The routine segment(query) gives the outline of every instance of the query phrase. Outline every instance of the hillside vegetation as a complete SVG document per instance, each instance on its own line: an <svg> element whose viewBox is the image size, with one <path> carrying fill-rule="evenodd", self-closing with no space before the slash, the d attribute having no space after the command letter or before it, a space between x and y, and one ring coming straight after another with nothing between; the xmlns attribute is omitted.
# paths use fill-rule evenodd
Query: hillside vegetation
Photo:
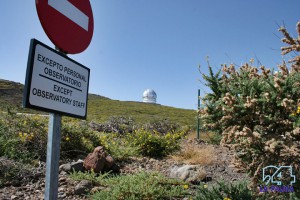
<svg viewBox="0 0 300 200"><path fill-rule="evenodd" d="M0 108L4 108L2 107L8 104L13 105L20 107L21 105L22 98L23 92L23 85L19 83L14 82L1 79L0 80Z"/></svg>
<svg viewBox="0 0 300 200"><path fill-rule="evenodd" d="M89 94L88 99L88 121L92 120L99 122L105 122L114 116L119 116L130 117L137 123L142 123L154 121L167 119L173 122L177 123L181 125L185 125L194 126L196 119L195 121L196 112L193 110L182 109L165 106L157 104L149 104L140 102L111 100L111 99L98 95L93 94ZM22 108L23 86L22 84L6 80L0 79L0 109L5 110L6 106L11 106L16 107L18 111L23 112L37 112L32 110Z"/></svg>

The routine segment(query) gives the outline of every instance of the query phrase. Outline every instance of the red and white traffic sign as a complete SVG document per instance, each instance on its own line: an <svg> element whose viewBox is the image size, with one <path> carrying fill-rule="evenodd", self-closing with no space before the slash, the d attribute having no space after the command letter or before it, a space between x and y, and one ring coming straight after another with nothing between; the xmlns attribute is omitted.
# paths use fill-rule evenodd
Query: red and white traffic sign
<svg viewBox="0 0 300 200"><path fill-rule="evenodd" d="M69 54L74 54L79 53L85 50L89 45L91 41L93 33L94 28L94 24L93 15L91 7L89 0L36 0L36 5L37 11L41 24L50 40L61 50Z"/></svg>

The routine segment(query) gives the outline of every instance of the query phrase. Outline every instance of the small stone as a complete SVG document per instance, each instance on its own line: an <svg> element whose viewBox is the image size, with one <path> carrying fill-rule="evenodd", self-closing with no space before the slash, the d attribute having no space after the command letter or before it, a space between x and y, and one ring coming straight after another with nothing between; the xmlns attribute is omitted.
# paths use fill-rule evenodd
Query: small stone
<svg viewBox="0 0 300 200"><path fill-rule="evenodd" d="M111 168L114 164L115 162L113 158L111 158L113 157L109 155L105 157L107 158L105 158L106 160L106 164L105 162L106 166L106 167Z"/></svg>
<svg viewBox="0 0 300 200"><path fill-rule="evenodd" d="M64 177L60 177L59 180L59 182L66 182L66 179L68 178Z"/></svg>
<svg viewBox="0 0 300 200"><path fill-rule="evenodd" d="M77 195L86 194L92 189L93 185L94 184L90 181L86 180L81 180L83 181L79 181L81 182L75 186L74 193Z"/></svg>
<svg viewBox="0 0 300 200"><path fill-rule="evenodd" d="M62 176L69 174L65 171L60 171L59 175L63 175Z"/></svg>
<svg viewBox="0 0 300 200"><path fill-rule="evenodd" d="M116 173L119 173L120 171L120 167L116 164L114 164L111 168L112 171Z"/></svg>
<svg viewBox="0 0 300 200"><path fill-rule="evenodd" d="M74 162L73 162L70 164L70 168L71 172L75 171L76 172L84 172L85 170L85 169L83 165L84 161L79 159L78 161Z"/></svg>
<svg viewBox="0 0 300 200"><path fill-rule="evenodd" d="M16 196L20 197L25 195L21 192L17 192L16 195Z"/></svg>
<svg viewBox="0 0 300 200"><path fill-rule="evenodd" d="M99 191L106 189L105 187L97 186L98 187L93 187L90 192L92 193L90 194L93 194Z"/></svg>
<svg viewBox="0 0 300 200"><path fill-rule="evenodd" d="M19 198L15 195L12 195L10 199L13 200Z"/></svg>
<svg viewBox="0 0 300 200"><path fill-rule="evenodd" d="M206 172L198 166L196 165L185 165L181 167L176 166L170 169L170 177L173 178L178 178L185 181L189 182L193 184L199 184L202 179L206 176Z"/></svg>
<svg viewBox="0 0 300 200"><path fill-rule="evenodd" d="M59 193L58 198L63 199L65 199L66 195L67 194L60 194Z"/></svg>
<svg viewBox="0 0 300 200"><path fill-rule="evenodd" d="M65 190L65 188L63 187L59 187L58 190L58 192L64 192Z"/></svg>
<svg viewBox="0 0 300 200"><path fill-rule="evenodd" d="M60 171L70 172L71 168L71 164L69 163L65 163L67 164L63 164L59 166L59 171L62 172Z"/></svg>
<svg viewBox="0 0 300 200"><path fill-rule="evenodd" d="M225 171L225 166L217 166L220 168L216 170L219 172L221 172Z"/></svg>
<svg viewBox="0 0 300 200"><path fill-rule="evenodd" d="M212 181L212 176L206 175L204 179L201 180L201 181L206 183Z"/></svg>

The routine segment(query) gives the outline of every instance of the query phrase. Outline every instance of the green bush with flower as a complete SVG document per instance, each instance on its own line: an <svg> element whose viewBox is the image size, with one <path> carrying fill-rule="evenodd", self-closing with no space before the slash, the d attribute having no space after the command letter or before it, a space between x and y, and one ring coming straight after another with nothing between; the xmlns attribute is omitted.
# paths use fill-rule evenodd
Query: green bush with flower
<svg viewBox="0 0 300 200"><path fill-rule="evenodd" d="M188 130L184 130L170 133L171 132L169 132L165 134L161 134L155 131L153 132L142 129L135 131L127 136L129 141L131 141L133 145L137 147L141 155L145 156L154 157L162 157L167 155L177 150L179 150L180 146L180 139L181 139L186 135Z"/></svg>
<svg viewBox="0 0 300 200"><path fill-rule="evenodd" d="M179 149L179 140L187 133L188 129L178 130L166 133L160 133L156 131L140 129L126 134L111 133L99 132L94 130L89 126L88 122L66 117L63 117L61 131L61 159L67 158L74 159L79 157L83 157L92 152L95 147L101 145L105 147L109 153L117 159L126 159L131 156L141 156L160 157L165 156ZM0 114L0 156L7 156L11 158L28 162L35 160L46 160L46 153L48 133L48 117L36 115L18 115L14 112L9 112Z"/></svg>
<svg viewBox="0 0 300 200"><path fill-rule="evenodd" d="M125 160L132 156L139 156L140 154L138 148L133 145L130 140L128 140L127 134L112 133L98 132L97 134L99 139L98 140L98 145L100 145L104 147L110 155L111 155L117 160Z"/></svg>
<svg viewBox="0 0 300 200"><path fill-rule="evenodd" d="M13 112L9 112L0 114L0 156L6 156L13 159L22 160L26 162L30 162L34 160L46 160L46 153L48 134L48 116L32 115L20 115ZM86 122L69 118L63 118L61 130L61 158L75 158L79 155L85 155L92 151L95 147L99 145L99 138L96 132L90 129Z"/></svg>
<svg viewBox="0 0 300 200"><path fill-rule="evenodd" d="M88 125L86 121L81 121L76 119L68 118L64 118L62 122L61 135L61 157L64 158L76 158L81 155L82 156L84 156L89 153L92 152L95 147L99 145L99 137L96 131L92 130Z"/></svg>
<svg viewBox="0 0 300 200"><path fill-rule="evenodd" d="M300 196L299 186L300 184L300 129L299 125L300 83L300 54L289 61L290 67L285 61L279 66L278 73L263 66L257 67L253 65L253 60L237 68L232 64L228 66L222 64L222 77L221 70L214 75L210 66L210 75L202 75L207 82L207 85L212 89L212 93L207 95L203 99L206 105L205 109L200 111L202 119L205 124L206 128L214 129L222 133L222 139L221 144L230 147L236 151L236 165L240 167L244 167L252 178L252 187L255 192L258 184L263 184L262 173L263 168L270 165L279 166L292 166L297 177L296 184L294 184L295 192ZM300 21L297 25L298 38L292 38L288 33L284 27L278 29L283 33L284 37L282 41L289 45L282 48L282 54L286 54L292 51L296 51L300 52ZM289 184L289 179L282 179L283 184Z"/></svg>
<svg viewBox="0 0 300 200"><path fill-rule="evenodd" d="M6 156L14 159L27 161L29 162L34 159L42 159L42 160L46 158L45 153L45 147L47 144L47 136L44 131L47 131L47 119L43 117L37 116L30 116L18 115L12 111L8 113L2 113L0 116L0 156Z"/></svg>
<svg viewBox="0 0 300 200"><path fill-rule="evenodd" d="M296 112L291 113L291 115L290 116L294 123L293 124L294 127L300 127L300 106L298 106L296 110L294 111Z"/></svg>

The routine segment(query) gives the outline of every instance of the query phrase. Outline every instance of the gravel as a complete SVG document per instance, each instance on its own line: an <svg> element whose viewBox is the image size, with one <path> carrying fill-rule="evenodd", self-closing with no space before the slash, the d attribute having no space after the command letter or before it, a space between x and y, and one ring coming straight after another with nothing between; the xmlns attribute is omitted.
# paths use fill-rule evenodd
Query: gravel
<svg viewBox="0 0 300 200"><path fill-rule="evenodd" d="M23 172L26 174L19 173L17 174L16 183L12 182L6 182L4 187L0 189L0 200L38 200L44 198L45 180L45 163L40 162L39 166ZM212 185L219 181L223 180L226 182L232 182L249 179L246 174L235 168L231 163L234 156L233 152L224 147L216 145L210 145L214 148L217 159L215 163L203 167L206 173L206 179L200 181L206 181L208 185ZM175 166L182 166L185 164L171 158L157 159L144 157L140 158L132 157L130 159L117 163L121 167L120 174L133 174L142 171L158 171L169 177L170 169ZM67 173L61 170L59 177L58 200L84 200L89 198L86 194L76 195L75 189L79 182L70 179ZM0 164L6 165L17 164L12 161L2 157L0 160ZM208 144L193 141L194 145L199 146ZM91 191L97 191L100 187L94 187Z"/></svg>

